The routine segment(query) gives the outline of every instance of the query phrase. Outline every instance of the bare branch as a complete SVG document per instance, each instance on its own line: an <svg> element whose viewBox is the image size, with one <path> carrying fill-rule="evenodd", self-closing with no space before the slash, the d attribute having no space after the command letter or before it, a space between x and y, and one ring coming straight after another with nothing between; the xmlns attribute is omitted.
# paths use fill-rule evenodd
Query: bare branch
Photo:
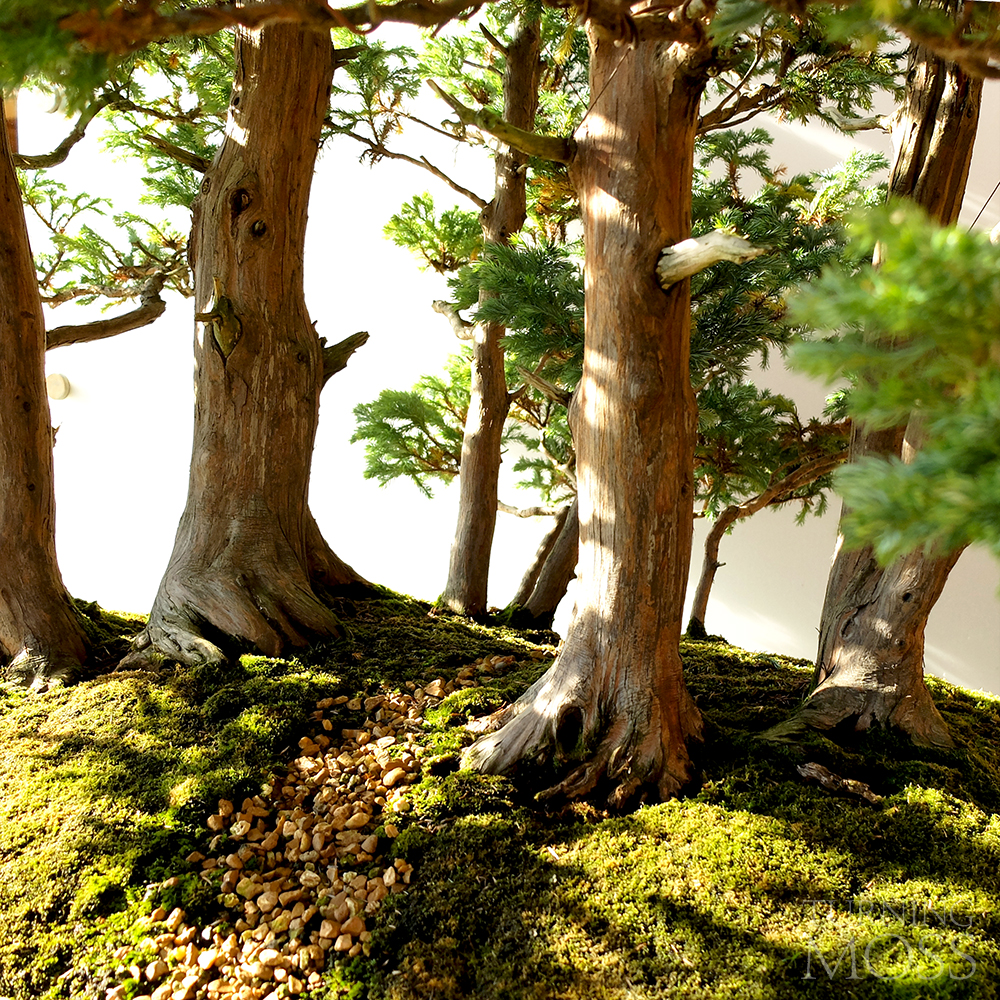
<svg viewBox="0 0 1000 1000"><path fill-rule="evenodd" d="M874 116L865 118L859 117L850 117L843 115L836 109L828 109L822 113L844 132L853 132L869 130L880 130L886 132L891 132L891 118L886 116Z"/></svg>
<svg viewBox="0 0 1000 1000"><path fill-rule="evenodd" d="M565 137L544 136L512 126L497 114L486 108L475 110L467 107L446 92L434 80L428 80L429 85L449 106L463 124L476 127L526 155L561 163L570 163L575 152L575 141Z"/></svg>
<svg viewBox="0 0 1000 1000"><path fill-rule="evenodd" d="M166 155L180 163L191 168L200 173L205 173L211 165L211 161L197 154L169 142L154 134L145 134L141 138L147 143Z"/></svg>
<svg viewBox="0 0 1000 1000"><path fill-rule="evenodd" d="M481 5L473 0L401 0L397 3L382 5L372 2L351 8L339 9L287 0L242 7L215 4L175 11L168 14L160 13L150 5L118 6L106 14L98 9L80 11L63 18L58 23L60 28L75 35L76 41L85 48L115 55L123 55L168 37L210 35L227 28L241 27L255 29L278 23L294 23L325 31L340 26L357 30L365 26L372 28L383 22L397 21L428 27L439 26L456 17L474 12Z"/></svg>
<svg viewBox="0 0 1000 1000"><path fill-rule="evenodd" d="M149 281L143 290L140 307L122 315L85 324L60 326L46 332L46 350L50 350L58 347L104 339L151 324L164 313L166 305L159 295L167 276L161 273Z"/></svg>
<svg viewBox="0 0 1000 1000"><path fill-rule="evenodd" d="M323 346L323 382L324 386L332 376L345 368L352 355L369 340L369 332L360 331L331 346Z"/></svg>
<svg viewBox="0 0 1000 1000"><path fill-rule="evenodd" d="M533 507L521 508L514 507L498 501L497 506L498 511L499 511L523 518L538 516L558 516L565 508L554 508L538 506Z"/></svg>
<svg viewBox="0 0 1000 1000"><path fill-rule="evenodd" d="M506 58L508 55L508 48L496 38L496 36L489 30L485 24L479 26L481 32L494 48Z"/></svg>
<svg viewBox="0 0 1000 1000"><path fill-rule="evenodd" d="M664 291L676 283L699 272L712 265L723 260L742 263L766 253L766 248L756 247L741 237L717 229L698 238L692 238L663 249L657 268L657 277Z"/></svg>
<svg viewBox="0 0 1000 1000"><path fill-rule="evenodd" d="M564 406L568 406L572 397L572 393L557 386L542 377L535 372L520 366L518 371L524 382L536 389L549 399Z"/></svg>
<svg viewBox="0 0 1000 1000"><path fill-rule="evenodd" d="M464 187L450 177L423 156L418 159L407 154L394 151L371 139L353 132L339 132L367 146L373 158L385 158L403 161L426 170L431 173L458 193L463 195L481 209L487 205L486 201L474 192Z"/></svg>
<svg viewBox="0 0 1000 1000"><path fill-rule="evenodd" d="M105 95L98 98L81 113L69 135L51 153L36 155L13 154L12 159L15 166L21 169L45 169L59 164L65 161L73 147L84 138L88 126L93 119L112 99Z"/></svg>
<svg viewBox="0 0 1000 1000"><path fill-rule="evenodd" d="M471 341L473 337L474 324L463 319L451 303L443 300L434 300L431 307L437 312L443 315L448 319L457 338L464 341Z"/></svg>

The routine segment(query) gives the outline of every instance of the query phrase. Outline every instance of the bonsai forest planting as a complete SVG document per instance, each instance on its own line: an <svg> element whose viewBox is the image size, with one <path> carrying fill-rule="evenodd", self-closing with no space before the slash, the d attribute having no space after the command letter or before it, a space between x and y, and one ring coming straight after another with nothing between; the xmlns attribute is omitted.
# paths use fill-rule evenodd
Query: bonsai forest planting
<svg viewBox="0 0 1000 1000"><path fill-rule="evenodd" d="M404 0L337 8L319 0L8 1L0 7L0 782L0 1000L158 1000L672 998L996 998L1000 977L1000 699L925 674L925 626L964 548L983 545L1000 559L1000 235L958 223L977 139L984 81L1000 76L1000 4L897 0L688 0L684 2ZM193 435L187 493L152 606L116 612L64 585L56 546L58 448L45 379L46 354L162 324L185 309L194 347ZM309 482L325 399L391 339L319 336L307 272L311 199L376 202L389 165L412 184L385 224L383 246L448 289L404 335L448 328L457 341L447 364L407 385L372 382L368 400L322 432L353 443L367 479L408 482L426 497L453 480L457 504L447 571L416 598L392 591L346 544L354 512ZM833 502L842 512L812 660L740 649L719 635L712 590L720 573L752 583L755 569L726 554L729 536L770 508L821 516ZM855 149L837 164L784 165L773 150L774 121L891 133L893 158ZM516 516L545 525L501 607L487 599L499 523ZM65 118L65 138L48 151L25 150L17 110L43 92ZM770 360L828 385L826 409L812 414L759 379ZM161 485L153 448L106 490L106 504L134 505ZM368 190L316 182L323 154L348 148L368 166ZM394 265L370 260L371 289L326 282L329 299L390 296ZM85 160L97 148L100 171L122 177L122 203L88 193ZM504 492L503 462L527 492L517 507Z"/></svg>

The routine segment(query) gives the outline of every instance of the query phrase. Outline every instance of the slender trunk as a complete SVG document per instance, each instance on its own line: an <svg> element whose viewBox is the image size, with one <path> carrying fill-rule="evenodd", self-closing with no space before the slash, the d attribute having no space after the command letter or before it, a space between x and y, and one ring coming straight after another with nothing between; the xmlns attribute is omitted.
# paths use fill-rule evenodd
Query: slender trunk
<svg viewBox="0 0 1000 1000"><path fill-rule="evenodd" d="M710 594L717 571L724 564L718 561L721 539L738 518L739 507L734 505L727 508L717 518L705 539L703 564L693 602L686 633L689 638L704 639L707 635L705 624Z"/></svg>
<svg viewBox="0 0 1000 1000"><path fill-rule="evenodd" d="M860 731L876 722L899 726L918 742L951 745L951 738L923 682L924 629L929 615L959 555L913 553L885 568L879 566L870 547L847 552L841 535L829 577L822 613L814 689L793 721L826 729L852 718ZM893 125L893 137L897 152L890 182L890 195L912 199L943 225L955 223L964 195L979 116L983 80L970 77L957 66L917 48L911 53L905 100ZM903 447L903 428L871 433L858 426L852 436L851 461L866 455L899 456Z"/></svg>
<svg viewBox="0 0 1000 1000"><path fill-rule="evenodd" d="M527 600L523 607L525 625L537 628L550 628L559 604L566 593L575 573L579 555L579 525L578 502L574 499L553 546L544 563Z"/></svg>
<svg viewBox="0 0 1000 1000"><path fill-rule="evenodd" d="M45 330L35 270L29 243L20 191L12 163L7 127L0 129L0 387L0 654L9 659L5 673L17 682L37 689L68 678L86 657L84 637L58 568L55 549L55 511L51 428L44 376Z"/></svg>
<svg viewBox="0 0 1000 1000"><path fill-rule="evenodd" d="M516 593L509 606L516 609L524 607L529 600L545 564L556 545L566 523L571 508L568 506L563 508L555 515L553 524L542 540L531 564L523 576Z"/></svg>
<svg viewBox="0 0 1000 1000"><path fill-rule="evenodd" d="M307 503L309 473L324 374L321 347L306 309L303 290L303 251L308 200L322 122L327 111L333 70L333 50L327 33L282 24L255 32L237 31L236 74L225 140L204 179L194 210L192 249L197 309L195 430L188 499L178 528L174 550L152 608L149 624L128 662L163 657L191 664L221 660L233 648L252 646L269 655L338 631L337 620L312 589L312 576L325 558ZM311 563L309 549L320 553Z"/></svg>
<svg viewBox="0 0 1000 1000"><path fill-rule="evenodd" d="M502 434L510 403L505 376L502 339L506 328L496 322L478 325L473 340L471 393L460 461L458 522L450 556L448 579L439 603L461 614L478 615L486 613L489 566L497 509ZM540 28L537 20L524 20L507 52L504 78L504 120L523 129L532 129L537 107L540 70ZM525 172L528 156L502 145L495 158L495 196L481 216L485 244L504 244L523 227L526 216Z"/></svg>
<svg viewBox="0 0 1000 1000"><path fill-rule="evenodd" d="M580 522L580 565L577 610L556 663L513 707L507 724L470 747L468 763L488 772L507 771L521 761L547 756L571 760L579 766L546 794L583 795L605 779L616 806L637 795L673 796L692 778L688 741L701 735L701 717L684 684L678 648L691 540L696 409L689 374L690 292L688 279L663 292L654 273L660 250L690 236L693 148L707 47L647 40L623 48L591 25L591 90L594 104L580 129L571 174L580 199L586 251L586 339L583 376L571 412L577 458Z"/></svg>
<svg viewBox="0 0 1000 1000"><path fill-rule="evenodd" d="M721 512L705 540L703 566L694 598L687 631L688 638L706 639L705 622L709 598L717 570L726 564L717 561L721 540L736 522L754 515L766 507L788 502L801 490L831 472L846 459L846 452L839 452L808 460L769 485L764 491L738 504L731 505Z"/></svg>

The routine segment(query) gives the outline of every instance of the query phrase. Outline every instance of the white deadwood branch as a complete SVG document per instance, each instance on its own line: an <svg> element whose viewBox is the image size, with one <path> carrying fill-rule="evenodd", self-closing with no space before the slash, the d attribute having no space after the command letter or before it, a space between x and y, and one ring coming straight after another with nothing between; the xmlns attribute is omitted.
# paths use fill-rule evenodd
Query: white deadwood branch
<svg viewBox="0 0 1000 1000"><path fill-rule="evenodd" d="M471 341L474 337L474 324L470 323L462 318L452 304L443 300L434 300L431 307L437 312L443 315L448 319L457 338L464 341Z"/></svg>
<svg viewBox="0 0 1000 1000"><path fill-rule="evenodd" d="M699 272L720 261L743 263L767 252L766 248L757 247L741 237L721 230L714 230L707 234L664 248L656 269L660 284L666 290L676 283Z"/></svg>
<svg viewBox="0 0 1000 1000"><path fill-rule="evenodd" d="M886 132L891 132L892 119L888 116L852 117L843 115L837 109L827 108L824 113L832 121L844 132L853 132L869 130L880 130Z"/></svg>

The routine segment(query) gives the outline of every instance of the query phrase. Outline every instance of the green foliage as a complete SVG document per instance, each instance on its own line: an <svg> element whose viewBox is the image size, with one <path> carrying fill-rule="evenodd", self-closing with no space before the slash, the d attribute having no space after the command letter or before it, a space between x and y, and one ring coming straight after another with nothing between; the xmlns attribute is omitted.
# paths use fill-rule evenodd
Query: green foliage
<svg viewBox="0 0 1000 1000"><path fill-rule="evenodd" d="M361 156L374 164L387 153L387 143L391 137L402 131L403 122L408 118L406 103L418 94L422 80L416 53L408 47L388 47L376 41L370 41L360 46L358 53L337 73L332 91L333 106L329 123L330 134L349 136L366 146ZM353 38L352 46L359 40Z"/></svg>
<svg viewBox="0 0 1000 1000"><path fill-rule="evenodd" d="M742 124L760 110L777 111L794 121L818 117L839 128L832 111L849 118L871 108L874 95L882 91L899 94L899 66L903 53L901 46L892 51L894 39L883 23L867 20L861 32L843 34L831 31L825 9L820 5L786 13L758 0L721 0L710 30L720 48L716 59L717 77L709 86L704 126L713 129Z"/></svg>
<svg viewBox="0 0 1000 1000"><path fill-rule="evenodd" d="M409 250L420 260L422 269L429 267L440 273L453 272L466 265L481 253L483 240L480 222L477 213L454 208L436 214L432 196L427 192L415 196L390 218L384 229L385 235L396 245Z"/></svg>
<svg viewBox="0 0 1000 1000"><path fill-rule="evenodd" d="M186 154L209 163L222 139L233 80L233 52L227 36L202 38L172 40L142 51L125 62L109 85L111 129L104 136L105 146L139 160L144 166L143 182L148 190L142 201L163 208L190 208L201 186L200 172L177 158Z"/></svg>
<svg viewBox="0 0 1000 1000"><path fill-rule="evenodd" d="M409 478L429 498L432 494L429 481L435 479L447 482L458 474L462 445L462 433L469 404L470 388L470 369L467 353L452 356L444 376L423 376L412 391L384 389L372 403L360 404L354 410L357 425L350 442L366 441L366 461L365 478L375 479L382 485L401 476Z"/></svg>
<svg viewBox="0 0 1000 1000"><path fill-rule="evenodd" d="M853 416L876 428L910 424L926 440L912 463L872 458L840 471L836 482L852 509L845 526L851 544L872 543L880 559L887 561L924 544L950 549L975 541L984 542L1000 557L1000 331L1000 251L985 235L935 226L913 207L897 206L859 216L854 227L860 247L869 248L877 241L882 249L880 267L866 266L860 274L833 268L798 295L793 316L818 328L841 332L836 339L803 343L794 351L793 361L806 372L831 380L850 376L854 383L848 405Z"/></svg>
<svg viewBox="0 0 1000 1000"><path fill-rule="evenodd" d="M110 239L82 220L90 216L104 217L110 202L84 193L70 195L65 184L51 178L48 171L30 171L20 176L24 204L43 225L47 244L40 242L35 261L43 301L55 306L72 299L88 304L100 298L119 299L138 297L151 277L162 276L165 285L183 294L190 294L186 256L186 239L166 222L156 224L127 211L113 216L115 239Z"/></svg>
<svg viewBox="0 0 1000 1000"><path fill-rule="evenodd" d="M811 462L827 456L846 458L850 431L846 422L822 421L814 418L803 424L792 401L746 383L714 382L699 393L699 421L695 457L696 495L704 513L713 518L724 508L763 493L769 487ZM776 496L775 503L800 502L800 519L810 513L821 515L825 509L829 475L820 475Z"/></svg>

